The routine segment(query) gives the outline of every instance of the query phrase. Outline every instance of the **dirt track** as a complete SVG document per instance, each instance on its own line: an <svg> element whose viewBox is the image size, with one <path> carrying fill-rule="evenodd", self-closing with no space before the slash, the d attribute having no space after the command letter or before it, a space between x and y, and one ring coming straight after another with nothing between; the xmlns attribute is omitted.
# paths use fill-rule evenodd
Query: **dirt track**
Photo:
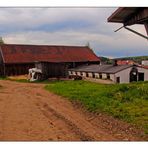
<svg viewBox="0 0 148 148"><path fill-rule="evenodd" d="M127 124L114 119L111 117L107 117L104 115L94 115L84 112L84 110L78 107L67 100L49 92L43 89L44 84L38 84L20 83L9 81L2 81L1 79L0 84L4 87L0 89L0 141L47 141L92 141L96 141L127 140L142 140L138 136L137 130L135 130Z"/></svg>

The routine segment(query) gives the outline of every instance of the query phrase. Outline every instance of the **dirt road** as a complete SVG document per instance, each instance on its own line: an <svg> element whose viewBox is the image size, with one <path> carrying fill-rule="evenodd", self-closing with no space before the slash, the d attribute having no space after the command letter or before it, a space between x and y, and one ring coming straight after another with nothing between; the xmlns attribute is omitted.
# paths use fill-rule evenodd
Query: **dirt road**
<svg viewBox="0 0 148 148"><path fill-rule="evenodd" d="M126 124L117 120L112 119L112 117L109 118L103 115L92 115L83 111L83 109L79 108L67 100L49 92L44 89L44 84L37 84L21 83L9 81L2 81L1 79L0 84L3 88L0 88L0 141L54 141L92 141L96 141L127 140L140 140L142 139L135 135L138 135L133 128Z"/></svg>

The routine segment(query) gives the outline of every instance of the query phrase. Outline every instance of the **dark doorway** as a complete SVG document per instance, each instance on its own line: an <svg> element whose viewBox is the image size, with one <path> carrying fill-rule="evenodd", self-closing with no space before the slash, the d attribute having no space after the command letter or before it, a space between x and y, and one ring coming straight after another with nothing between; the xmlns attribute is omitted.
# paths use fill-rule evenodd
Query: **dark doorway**
<svg viewBox="0 0 148 148"><path fill-rule="evenodd" d="M102 74L99 74L99 78L102 79Z"/></svg>
<svg viewBox="0 0 148 148"><path fill-rule="evenodd" d="M86 71L86 77L88 77L88 73Z"/></svg>
<svg viewBox="0 0 148 148"><path fill-rule="evenodd" d="M130 82L137 81L138 75L138 71L136 67L133 67L130 73Z"/></svg>
<svg viewBox="0 0 148 148"><path fill-rule="evenodd" d="M138 73L138 81L144 81L144 73Z"/></svg>
<svg viewBox="0 0 148 148"><path fill-rule="evenodd" d="M92 77L95 78L95 74L93 73L92 72Z"/></svg>
<svg viewBox="0 0 148 148"><path fill-rule="evenodd" d="M120 83L120 77L117 77L116 80L117 83Z"/></svg>

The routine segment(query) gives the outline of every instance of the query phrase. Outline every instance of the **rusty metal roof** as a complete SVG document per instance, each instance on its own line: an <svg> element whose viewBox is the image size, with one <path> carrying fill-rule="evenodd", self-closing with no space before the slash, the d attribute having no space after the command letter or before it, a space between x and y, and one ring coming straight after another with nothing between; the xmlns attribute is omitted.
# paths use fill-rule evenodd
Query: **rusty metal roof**
<svg viewBox="0 0 148 148"><path fill-rule="evenodd" d="M108 22L112 22L121 23L129 25L136 24L143 24L148 21L148 8L146 7L122 7L118 8L108 19Z"/></svg>
<svg viewBox="0 0 148 148"><path fill-rule="evenodd" d="M2 44L4 45L0 45L0 48L2 52L2 55L4 63L30 63L38 61L51 62L77 62L96 61L100 61L99 57L97 57L93 51L87 47L79 46L59 46L41 45L25 45L7 44Z"/></svg>

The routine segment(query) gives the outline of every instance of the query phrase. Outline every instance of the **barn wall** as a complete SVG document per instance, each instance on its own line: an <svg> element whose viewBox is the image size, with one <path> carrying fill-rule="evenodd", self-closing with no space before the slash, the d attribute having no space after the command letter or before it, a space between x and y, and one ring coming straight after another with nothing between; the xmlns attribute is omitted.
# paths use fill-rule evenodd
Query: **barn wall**
<svg viewBox="0 0 148 148"><path fill-rule="evenodd" d="M5 67L5 76L10 76L19 75L28 74L28 71L29 69L34 67L34 64L32 63L28 64L6 64Z"/></svg>
<svg viewBox="0 0 148 148"><path fill-rule="evenodd" d="M68 73L67 66L68 68L68 65L63 63L54 63L44 62L40 62L42 63L37 63L36 62L35 67L41 69L46 78L51 77L67 77Z"/></svg>
<svg viewBox="0 0 148 148"><path fill-rule="evenodd" d="M2 55L1 48L0 51L0 76L3 76L4 74L4 68Z"/></svg>

